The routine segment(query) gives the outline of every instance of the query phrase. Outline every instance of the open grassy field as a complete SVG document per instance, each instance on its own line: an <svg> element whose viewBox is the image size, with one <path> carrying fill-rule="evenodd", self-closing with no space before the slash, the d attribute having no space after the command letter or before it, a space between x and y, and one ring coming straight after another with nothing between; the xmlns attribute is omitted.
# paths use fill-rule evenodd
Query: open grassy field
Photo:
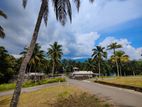
<svg viewBox="0 0 142 107"><path fill-rule="evenodd" d="M138 87L142 87L142 76L131 76L127 77L112 77L100 79L102 81L113 83L125 85L135 86Z"/></svg>
<svg viewBox="0 0 142 107"><path fill-rule="evenodd" d="M103 101L98 100L94 95L89 95L91 94L85 93L88 91L85 91L70 85L63 85L59 86L56 86L47 88L32 92L28 93L23 93L20 98L20 102L18 106L21 107L109 107L111 106L107 104ZM9 107L9 103L10 103L11 96L3 96L1 97L0 98L0 107Z"/></svg>

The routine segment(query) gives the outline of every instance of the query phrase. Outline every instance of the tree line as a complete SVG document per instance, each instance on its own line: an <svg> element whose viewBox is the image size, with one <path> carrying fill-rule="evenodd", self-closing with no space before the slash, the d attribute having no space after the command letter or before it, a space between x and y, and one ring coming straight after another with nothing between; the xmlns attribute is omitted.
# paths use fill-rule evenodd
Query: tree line
<svg viewBox="0 0 142 107"><path fill-rule="evenodd" d="M122 45L116 43L116 42L109 45L108 46L106 50L105 48L100 46L96 46L92 51L92 56L84 61L83 62L69 59L62 59L63 53L62 45L61 45L56 42L52 43L54 44L50 44L50 46L47 50L47 52L43 51L38 43L36 43L34 50L25 72L28 73L34 72L37 73L39 72L47 74L51 76L54 76L54 74L63 73L69 74L69 73L73 72L73 67L77 67L81 70L86 71L92 71L95 73L99 73L100 76L109 76L114 75L121 76L134 75L138 75L142 74L142 60L130 60L129 56L125 54L125 52L121 50L117 50L118 48L122 48ZM1 45L0 50L0 83L7 83L14 77L18 74L18 71L20 67L20 65L27 52L28 48L26 46L23 51L23 52L20 53L21 57L17 59L13 56L9 54L7 50L3 47ZM110 58L107 58L107 51L110 51L108 50L113 50L113 55L110 56Z"/></svg>
<svg viewBox="0 0 142 107"><path fill-rule="evenodd" d="M71 60L67 60L67 59L62 60L62 63L65 70L65 72L69 73L73 71L73 67L77 67L81 70L89 71L93 71L95 73L99 73L99 76L125 76L134 75L132 76L138 75L142 75L142 59L136 60L130 60L130 58L125 52L121 50L122 46L116 42L114 42L107 46L106 50L105 47L97 46L93 49L92 48L92 53L91 57L87 59L87 60L83 62ZM113 50L113 54L108 58L107 52L111 50Z"/></svg>

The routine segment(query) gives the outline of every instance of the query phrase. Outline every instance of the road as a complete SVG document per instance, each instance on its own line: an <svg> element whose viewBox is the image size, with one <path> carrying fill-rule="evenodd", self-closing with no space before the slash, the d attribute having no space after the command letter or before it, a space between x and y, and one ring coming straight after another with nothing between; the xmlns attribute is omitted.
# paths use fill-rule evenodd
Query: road
<svg viewBox="0 0 142 107"><path fill-rule="evenodd" d="M81 81L69 79L68 80L69 83L78 87L80 87L86 89L91 92L91 93L96 95L100 97L102 97L109 101L114 103L115 104L120 107L142 107L142 93L131 90L119 88L105 85L100 84L87 81Z"/></svg>
<svg viewBox="0 0 142 107"><path fill-rule="evenodd" d="M88 90L91 94L94 94L99 97L103 98L109 102L110 102L120 107L142 107L142 93L131 90L119 88L105 85L100 84L87 81L81 81L69 79L67 79L67 83L66 82L64 83L55 83L43 85L27 88L23 88L22 91L22 93L27 92L29 92L45 88L55 86L57 86L62 84L68 84L66 85L70 84L81 88L84 89ZM13 94L13 90L9 91L3 92L0 92L0 96L9 95Z"/></svg>

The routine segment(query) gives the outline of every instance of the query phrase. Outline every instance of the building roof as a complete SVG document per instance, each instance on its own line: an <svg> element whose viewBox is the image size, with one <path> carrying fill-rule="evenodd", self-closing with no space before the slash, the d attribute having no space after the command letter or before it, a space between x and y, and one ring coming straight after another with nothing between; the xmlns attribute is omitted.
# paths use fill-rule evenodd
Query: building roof
<svg viewBox="0 0 142 107"><path fill-rule="evenodd" d="M44 73L29 73L25 75L34 76L36 75L37 76L44 76L46 74Z"/></svg>
<svg viewBox="0 0 142 107"><path fill-rule="evenodd" d="M71 74L78 74L85 75L90 74L92 75L95 74L91 71L76 71Z"/></svg>
<svg viewBox="0 0 142 107"><path fill-rule="evenodd" d="M80 69L77 67L73 67L73 69Z"/></svg>

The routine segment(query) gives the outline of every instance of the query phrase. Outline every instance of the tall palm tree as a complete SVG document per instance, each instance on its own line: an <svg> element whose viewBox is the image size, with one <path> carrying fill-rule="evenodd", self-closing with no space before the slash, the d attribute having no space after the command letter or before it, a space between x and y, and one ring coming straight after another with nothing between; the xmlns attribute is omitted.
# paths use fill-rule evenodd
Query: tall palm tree
<svg viewBox="0 0 142 107"><path fill-rule="evenodd" d="M121 48L122 48L122 45L117 43L118 42L113 42L115 43L110 43L112 44L108 45L108 50L113 50L114 57L115 57L115 61L117 69L117 76L119 76L119 68L117 58L115 56L116 51L116 49Z"/></svg>
<svg viewBox="0 0 142 107"><path fill-rule="evenodd" d="M98 63L99 76L100 78L101 72L101 63L104 57L105 59L107 57L107 53L103 50L106 48L100 46L96 46L96 48L92 49L93 52L92 57L93 59L91 60L95 61L95 59Z"/></svg>
<svg viewBox="0 0 142 107"><path fill-rule="evenodd" d="M41 50L41 46L37 43L36 43L33 53L30 60L28 64L29 65L29 69L28 72L30 72L32 67L33 69L34 67L35 73L36 73L38 66L42 64L43 62L44 59L45 61L44 56L44 52L45 51ZM25 56L28 50L28 48L24 48L24 51L19 54L23 54L23 58ZM36 76L35 75L35 77L36 77Z"/></svg>
<svg viewBox="0 0 142 107"><path fill-rule="evenodd" d="M4 30L0 25L0 38L4 38L5 37L5 33ZM3 18L7 19L7 15L1 10L0 11L0 16L5 17Z"/></svg>
<svg viewBox="0 0 142 107"><path fill-rule="evenodd" d="M47 54L51 60L52 64L52 75L53 77L55 70L55 66L56 68L58 64L59 65L61 61L61 58L63 54L62 49L62 45L60 45L56 42L54 42L52 46L51 44L49 49L48 47L48 51Z"/></svg>
<svg viewBox="0 0 142 107"><path fill-rule="evenodd" d="M111 57L111 61L114 62L115 62L115 59L117 59L118 64L119 68L119 72L122 77L122 70L121 72L122 68L122 64L128 62L129 60L129 56L124 53L126 52L122 51L116 51L114 56L113 54Z"/></svg>
<svg viewBox="0 0 142 107"><path fill-rule="evenodd" d="M65 25L67 17L68 14L70 21L72 20L72 12L70 0L46 0L41 0L41 4L40 9L37 20L33 34L32 38L28 51L23 60L19 70L19 74L17 80L16 87L13 94L12 101L11 99L10 107L17 107L17 105L19 100L20 92L21 94L21 89L24 78L25 71L28 63L31 57L35 46L39 31L42 19L43 17L46 25L47 25L48 15L48 13L49 9L48 11L49 3L50 1L54 4L53 5L55 12L56 15L56 19L60 21L62 25ZM78 10L79 10L80 4L80 0L72 0L74 1L76 5ZM27 1L28 0L22 0L23 2L23 6L26 7ZM90 0L88 1L92 2L95 0Z"/></svg>

